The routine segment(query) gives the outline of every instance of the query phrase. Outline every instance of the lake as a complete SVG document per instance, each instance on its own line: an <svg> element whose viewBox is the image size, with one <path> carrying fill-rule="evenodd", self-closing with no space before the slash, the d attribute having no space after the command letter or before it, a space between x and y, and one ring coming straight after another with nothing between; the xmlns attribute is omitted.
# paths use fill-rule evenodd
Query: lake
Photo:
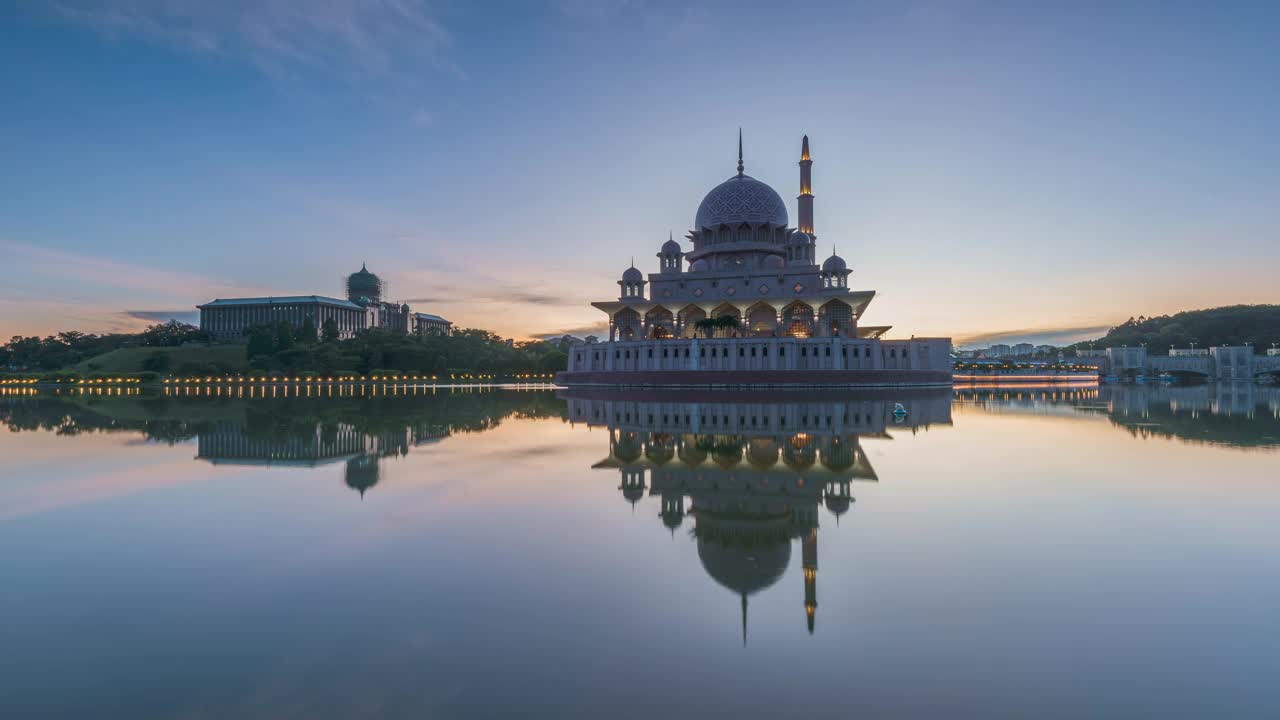
<svg viewBox="0 0 1280 720"><path fill-rule="evenodd" d="M855 392L610 391L480 387L288 388L251 397L241 388L4 393L0 403L0 663L0 716L89 718L908 717L1275 717L1280 704L1280 389L1249 384L1179 387L1124 386Z"/></svg>

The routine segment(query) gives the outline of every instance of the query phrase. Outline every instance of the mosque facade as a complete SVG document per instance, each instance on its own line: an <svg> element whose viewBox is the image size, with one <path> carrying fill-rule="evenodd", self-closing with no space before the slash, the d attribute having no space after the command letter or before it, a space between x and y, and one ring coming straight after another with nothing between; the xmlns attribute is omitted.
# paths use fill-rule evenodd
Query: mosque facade
<svg viewBox="0 0 1280 720"><path fill-rule="evenodd" d="M621 274L617 299L591 303L608 316L609 342L578 346L569 353L568 370L558 378L564 385L617 384L768 384L905 385L950 383L950 338L883 339L891 326L865 325L861 320L876 291L852 289L850 264L835 252L818 263L810 144L806 135L801 144L797 225L792 228L785 201L772 187L746 174L740 135L737 173L710 191L699 204L693 227L684 237L691 250L670 236L657 252L658 272L645 274L633 264Z"/></svg>

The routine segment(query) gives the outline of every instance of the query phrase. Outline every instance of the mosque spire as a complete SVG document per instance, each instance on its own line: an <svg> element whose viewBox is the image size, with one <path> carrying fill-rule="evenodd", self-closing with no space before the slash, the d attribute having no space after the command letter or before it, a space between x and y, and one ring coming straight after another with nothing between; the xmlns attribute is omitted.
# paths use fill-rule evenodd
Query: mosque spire
<svg viewBox="0 0 1280 720"><path fill-rule="evenodd" d="M748 603L745 591L741 596L742 629L743 646L746 647L747 643L747 609Z"/></svg>
<svg viewBox="0 0 1280 720"><path fill-rule="evenodd" d="M740 126L739 130L738 153L738 160L737 171L739 176L744 175L743 151L742 130Z"/></svg>
<svg viewBox="0 0 1280 720"><path fill-rule="evenodd" d="M813 222L813 201L811 171L812 161L810 155L808 138L806 134L802 140L802 147L801 158L799 162L800 170L800 193L798 197L798 229L812 236L814 235Z"/></svg>

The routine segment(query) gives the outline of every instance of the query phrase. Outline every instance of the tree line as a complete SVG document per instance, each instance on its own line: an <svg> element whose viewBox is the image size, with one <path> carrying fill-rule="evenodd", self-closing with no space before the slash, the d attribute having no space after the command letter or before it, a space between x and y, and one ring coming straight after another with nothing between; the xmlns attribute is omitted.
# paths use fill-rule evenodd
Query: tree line
<svg viewBox="0 0 1280 720"><path fill-rule="evenodd" d="M1263 352L1274 343L1280 343L1280 305L1234 305L1152 317L1131 317L1124 323L1109 330L1103 338L1090 342L1077 343L1074 348L1081 348L1093 345L1099 348L1146 345L1150 353L1162 353L1170 347L1187 348L1194 343L1196 347L1253 345L1257 352Z"/></svg>
<svg viewBox="0 0 1280 720"><path fill-rule="evenodd" d="M176 368L163 348L207 345L211 338L197 327L175 321L154 325L139 333L98 335L69 331L43 338L16 336L0 348L0 369L31 372L64 370L113 350L131 347L154 347L157 351L143 358L141 370L182 374L242 372L247 369L260 371L311 372L321 375L347 372L365 374L382 370L436 374L467 372L500 375L555 372L567 367L567 348L540 340L510 342L493 333L478 329L461 329L449 334L400 334L378 329L364 331L349 339L340 339L337 327L329 321L319 329L308 319L296 330L288 323L250 327L245 334L247 367L223 362L184 363Z"/></svg>

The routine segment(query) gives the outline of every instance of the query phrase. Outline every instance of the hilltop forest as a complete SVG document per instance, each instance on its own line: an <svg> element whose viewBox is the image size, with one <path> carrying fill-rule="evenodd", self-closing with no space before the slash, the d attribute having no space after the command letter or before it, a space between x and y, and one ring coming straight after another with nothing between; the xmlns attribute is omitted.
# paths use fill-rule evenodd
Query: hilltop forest
<svg viewBox="0 0 1280 720"><path fill-rule="evenodd" d="M1151 353L1163 353L1171 346L1185 348L1193 343L1198 347L1252 344L1260 353L1280 341L1280 305L1236 305L1208 309L1188 311L1163 316L1130 318L1124 323L1109 330L1105 336L1092 342L1079 343L1073 347L1082 348L1091 344L1098 348L1146 345Z"/></svg>

